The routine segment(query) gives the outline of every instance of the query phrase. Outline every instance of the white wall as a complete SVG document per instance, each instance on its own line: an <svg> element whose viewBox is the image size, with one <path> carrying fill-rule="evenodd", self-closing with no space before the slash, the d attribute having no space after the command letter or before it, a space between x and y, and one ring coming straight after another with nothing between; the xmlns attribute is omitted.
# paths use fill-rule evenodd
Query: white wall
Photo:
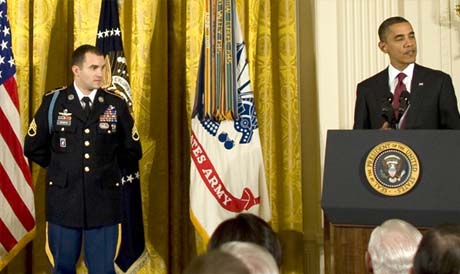
<svg viewBox="0 0 460 274"><path fill-rule="evenodd" d="M418 44L418 54L417 63L449 73L452 77L458 98L460 98L460 17L455 15L454 4L457 0L315 0L315 22L318 101L319 107L321 147L321 158L323 164L327 129L351 129L353 124L354 107L356 87L357 83L369 77L383 69L388 65L388 57L377 48L378 40L377 29L381 22L388 17L398 15L403 16L411 22L415 31Z"/></svg>

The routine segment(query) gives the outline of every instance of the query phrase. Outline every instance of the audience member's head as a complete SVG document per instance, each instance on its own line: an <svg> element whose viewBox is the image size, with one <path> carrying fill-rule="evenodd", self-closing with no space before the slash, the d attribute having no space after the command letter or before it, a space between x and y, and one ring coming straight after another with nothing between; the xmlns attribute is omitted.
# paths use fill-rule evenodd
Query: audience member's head
<svg viewBox="0 0 460 274"><path fill-rule="evenodd" d="M413 274L460 274L460 225L442 225L427 232L423 237L414 259Z"/></svg>
<svg viewBox="0 0 460 274"><path fill-rule="evenodd" d="M224 244L218 248L223 251L231 254L243 262L249 270L250 274L279 274L279 269L277 264L272 255L264 248L259 245L253 243L247 242L228 242Z"/></svg>
<svg viewBox="0 0 460 274"><path fill-rule="evenodd" d="M369 273L380 274L409 274L412 266L413 259L422 236L420 232L412 225L402 220L396 219L392 219L386 221L382 224L374 229L371 234L366 255L366 265Z"/></svg>
<svg viewBox="0 0 460 274"><path fill-rule="evenodd" d="M248 268L242 261L231 254L220 250L212 250L204 254L193 259L184 272L184 274L246 274L251 274Z"/></svg>
<svg viewBox="0 0 460 274"><path fill-rule="evenodd" d="M279 267L281 265L282 251L280 242L277 235L270 226L269 224L259 217L255 215L247 213L242 213L235 217L227 220L221 223L212 234L208 244L208 249L213 249L218 248L223 244L227 242L234 241L251 242L259 245L267 249L275 259Z"/></svg>

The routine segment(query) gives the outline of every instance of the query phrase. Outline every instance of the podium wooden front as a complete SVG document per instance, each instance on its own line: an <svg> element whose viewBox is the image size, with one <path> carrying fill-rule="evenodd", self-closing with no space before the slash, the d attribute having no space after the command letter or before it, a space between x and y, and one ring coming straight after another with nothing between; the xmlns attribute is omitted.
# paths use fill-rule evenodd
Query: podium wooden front
<svg viewBox="0 0 460 274"><path fill-rule="evenodd" d="M367 249L367 244L373 227L363 227L339 225L332 225L329 223L325 223L325 238L324 247L325 269L325 274L340 273L366 274L365 265L365 260L364 255ZM326 235L326 229L328 232Z"/></svg>
<svg viewBox="0 0 460 274"><path fill-rule="evenodd" d="M334 130L328 131L323 181L322 206L325 216L324 230L325 258L325 266L326 274L365 274L365 267L364 258L370 234L375 226L389 219L396 218L405 220L420 228L426 228L445 223L460 223L460 185L458 173L460 169L460 131L448 130L409 130L405 131L353 130ZM420 166L420 173L418 182L414 188L404 195L391 197L380 194L370 186L364 172L364 163L370 151L377 146L388 141L399 142L411 148L417 156Z"/></svg>

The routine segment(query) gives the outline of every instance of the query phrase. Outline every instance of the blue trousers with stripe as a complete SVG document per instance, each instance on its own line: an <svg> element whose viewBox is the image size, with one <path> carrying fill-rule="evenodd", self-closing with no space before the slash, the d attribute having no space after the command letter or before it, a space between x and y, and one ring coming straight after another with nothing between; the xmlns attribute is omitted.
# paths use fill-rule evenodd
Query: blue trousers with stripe
<svg viewBox="0 0 460 274"><path fill-rule="evenodd" d="M48 246L51 254L47 253L53 266L53 274L76 274L76 265L80 256L80 254L83 244L85 255L85 261L89 274L115 274L114 263L117 251L118 240L118 225L107 226L88 229L66 227L50 223L48 223Z"/></svg>

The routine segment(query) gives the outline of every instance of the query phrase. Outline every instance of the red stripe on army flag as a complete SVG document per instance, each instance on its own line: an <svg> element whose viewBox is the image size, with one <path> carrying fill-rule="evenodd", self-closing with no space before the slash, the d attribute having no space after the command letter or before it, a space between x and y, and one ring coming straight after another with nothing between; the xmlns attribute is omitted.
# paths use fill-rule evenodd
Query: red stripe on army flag
<svg viewBox="0 0 460 274"><path fill-rule="evenodd" d="M7 15L7 5L6 1L0 1L0 90L0 143L0 265L1 271L14 257L33 237L35 233L35 218L34 197L32 179L28 164L23 153L23 147L21 129L21 121L19 111L19 97L15 75L16 71L15 64L11 47L11 31Z"/></svg>
<svg viewBox="0 0 460 274"><path fill-rule="evenodd" d="M238 213L251 208L252 206L260 203L260 197L255 197L249 188L244 188L243 191L242 197L239 199L235 197L226 189L225 184L221 179L205 151L192 131L191 151L192 150L191 156L199 174L208 189L212 194L221 207L225 208L226 210Z"/></svg>
<svg viewBox="0 0 460 274"><path fill-rule="evenodd" d="M250 84L245 45L243 39L236 12L234 0L207 0L206 4L205 27L202 50L197 80L197 89L191 124L192 131L191 135L190 204L190 217L197 231L206 240L221 222L242 212L254 213L269 222L271 215L268 193L266 182L257 120L254 102L254 94Z"/></svg>

